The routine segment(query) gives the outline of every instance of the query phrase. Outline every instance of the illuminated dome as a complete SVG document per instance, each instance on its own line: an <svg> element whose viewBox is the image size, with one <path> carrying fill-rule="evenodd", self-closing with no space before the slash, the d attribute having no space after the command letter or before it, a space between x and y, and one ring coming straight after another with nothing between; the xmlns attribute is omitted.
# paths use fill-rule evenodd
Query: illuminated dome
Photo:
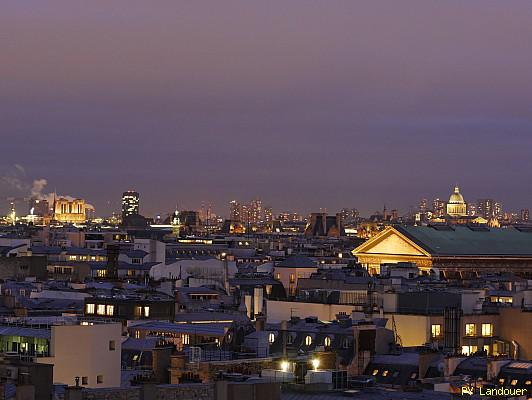
<svg viewBox="0 0 532 400"><path fill-rule="evenodd" d="M465 204L464 198L463 198L462 194L461 194L458 186L455 186L454 191L451 195L449 201L450 204Z"/></svg>
<svg viewBox="0 0 532 400"><path fill-rule="evenodd" d="M455 185L454 191L451 195L447 204L447 214L452 217L461 217L467 215L467 206L462 195L461 195L459 187Z"/></svg>

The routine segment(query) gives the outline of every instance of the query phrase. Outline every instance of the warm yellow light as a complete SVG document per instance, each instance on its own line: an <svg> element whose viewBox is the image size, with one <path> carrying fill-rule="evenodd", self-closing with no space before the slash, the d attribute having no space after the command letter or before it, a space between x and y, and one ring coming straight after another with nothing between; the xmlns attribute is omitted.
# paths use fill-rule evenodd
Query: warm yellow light
<svg viewBox="0 0 532 400"><path fill-rule="evenodd" d="M319 359L315 358L314 360L313 358L311 362L314 369L314 370L318 370L320 363Z"/></svg>
<svg viewBox="0 0 532 400"><path fill-rule="evenodd" d="M281 364L281 369L283 372L287 372L289 367L289 365L288 361L282 361Z"/></svg>

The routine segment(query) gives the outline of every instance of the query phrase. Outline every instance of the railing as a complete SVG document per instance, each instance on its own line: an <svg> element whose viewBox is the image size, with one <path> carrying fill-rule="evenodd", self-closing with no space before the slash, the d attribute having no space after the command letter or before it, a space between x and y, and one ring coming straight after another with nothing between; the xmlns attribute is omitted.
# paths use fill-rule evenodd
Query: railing
<svg viewBox="0 0 532 400"><path fill-rule="evenodd" d="M12 358L17 358L21 360L30 362L34 360L35 358L50 357L50 355L49 351L45 352L26 351L22 352L20 351L16 352L6 351L8 352L4 352L0 353L2 356Z"/></svg>
<svg viewBox="0 0 532 400"><path fill-rule="evenodd" d="M254 351L246 352L239 352L231 351L220 349L218 350L214 349L201 349L199 358L199 362L222 361L227 361L243 359L247 359L260 358L260 354ZM188 362L192 362L192 350L188 347L184 349L184 350Z"/></svg>
<svg viewBox="0 0 532 400"><path fill-rule="evenodd" d="M51 326L57 326L78 325L84 322L96 324L104 324L121 323L121 319L111 318L85 317L86 316L77 315L75 316L66 316L55 318L55 317L48 320L31 319L33 317L4 317L0 318L0 325L16 327L20 327L34 329L44 329L51 330Z"/></svg>

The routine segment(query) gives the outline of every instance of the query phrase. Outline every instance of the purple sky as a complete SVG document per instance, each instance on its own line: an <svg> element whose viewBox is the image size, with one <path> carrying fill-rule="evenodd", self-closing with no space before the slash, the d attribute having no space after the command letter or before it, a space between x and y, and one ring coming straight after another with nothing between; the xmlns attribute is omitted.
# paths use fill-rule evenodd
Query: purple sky
<svg viewBox="0 0 532 400"><path fill-rule="evenodd" d="M310 1L95 1L37 1L3 0L0 15L0 210L5 210L5 197L24 195L33 179L47 178L47 190L87 198L101 215L118 208L121 192L133 187L142 193L141 211L147 215L172 209L178 201L181 208L198 208L202 200L215 204L215 210L226 213L228 201L258 196L276 209L315 210L322 206L333 212L342 207L356 207L366 214L382 207L383 203L404 213L422 197L447 196L458 181L467 201L489 196L502 200L505 208L532 207L532 0ZM14 178L26 183L17 190Z"/></svg>

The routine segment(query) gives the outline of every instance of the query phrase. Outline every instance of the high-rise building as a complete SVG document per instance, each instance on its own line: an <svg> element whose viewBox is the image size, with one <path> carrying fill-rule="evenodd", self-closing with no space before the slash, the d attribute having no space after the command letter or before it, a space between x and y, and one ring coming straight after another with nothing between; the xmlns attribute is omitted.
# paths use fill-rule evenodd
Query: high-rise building
<svg viewBox="0 0 532 400"><path fill-rule="evenodd" d="M278 219L282 222L302 222L305 220L303 216L295 212L290 212L286 211L278 214Z"/></svg>
<svg viewBox="0 0 532 400"><path fill-rule="evenodd" d="M467 215L473 217L477 215L477 205L474 203L467 203Z"/></svg>
<svg viewBox="0 0 532 400"><path fill-rule="evenodd" d="M422 198L419 204L419 209L420 213L426 213L428 210L428 200L426 198Z"/></svg>
<svg viewBox="0 0 532 400"><path fill-rule="evenodd" d="M241 221L241 210L240 205L236 200L232 200L229 204L229 219L233 221Z"/></svg>
<svg viewBox="0 0 532 400"><path fill-rule="evenodd" d="M264 221L266 225L268 225L272 223L274 218L273 215L273 211L272 207L268 206L267 206L265 207L264 208Z"/></svg>
<svg viewBox="0 0 532 400"><path fill-rule="evenodd" d="M446 206L446 202L436 197L433 201L433 213L435 217L443 217L445 214Z"/></svg>
<svg viewBox="0 0 532 400"><path fill-rule="evenodd" d="M359 216L359 211L355 208L343 208L340 213L345 224L346 223L351 223L356 222Z"/></svg>
<svg viewBox="0 0 532 400"><path fill-rule="evenodd" d="M252 200L249 207L249 223L252 224L256 225L261 224L264 222L264 214L263 209L262 202L259 198Z"/></svg>
<svg viewBox="0 0 532 400"><path fill-rule="evenodd" d="M131 215L139 215L139 193L135 191L125 191L122 196L122 220Z"/></svg>
<svg viewBox="0 0 532 400"><path fill-rule="evenodd" d="M494 205L495 211L495 217L499 218L501 217L503 213L502 204L500 201L495 201Z"/></svg>
<svg viewBox="0 0 532 400"><path fill-rule="evenodd" d="M250 222L250 209L249 205L245 204L240 204L240 221L246 225L247 226Z"/></svg>
<svg viewBox="0 0 532 400"><path fill-rule="evenodd" d="M477 203L477 213L481 216L486 219L494 218L498 218L502 217L502 204L499 202L492 199L486 198L488 199L479 199Z"/></svg>
<svg viewBox="0 0 532 400"><path fill-rule="evenodd" d="M256 198L257 199L252 200L249 204L241 203L235 200L231 201L229 205L229 214L230 220L234 221L238 221L243 223L247 225L259 226L265 224L265 210L260 199Z"/></svg>
<svg viewBox="0 0 532 400"><path fill-rule="evenodd" d="M530 220L530 216L529 209L522 209L520 213L520 218L521 222L529 222Z"/></svg>

